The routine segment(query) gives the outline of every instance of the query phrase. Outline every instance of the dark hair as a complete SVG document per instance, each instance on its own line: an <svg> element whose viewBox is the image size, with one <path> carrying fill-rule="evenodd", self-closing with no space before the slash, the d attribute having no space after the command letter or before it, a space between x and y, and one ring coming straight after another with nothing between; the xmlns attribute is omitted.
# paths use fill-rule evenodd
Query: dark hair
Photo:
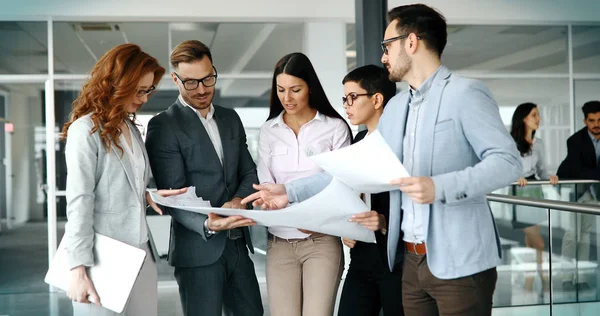
<svg viewBox="0 0 600 316"><path fill-rule="evenodd" d="M170 56L170 62L173 68L177 69L180 62L181 63L188 63L203 59L206 55L211 62L213 62L212 55L209 48L204 44L197 40L187 40L177 45L173 51Z"/></svg>
<svg viewBox="0 0 600 316"><path fill-rule="evenodd" d="M410 5L398 6L388 12L388 16L389 22L396 20L398 34L401 35L413 33L420 37L428 49L436 53L440 59L447 42L447 28L445 18L440 12L433 8L423 4L414 4Z"/></svg>
<svg viewBox="0 0 600 316"><path fill-rule="evenodd" d="M387 103L396 93L396 87L395 83L389 80L389 73L385 68L374 65L366 65L355 69L350 72L343 78L342 83L343 85L347 82L355 82L368 93L372 95L380 92L384 97L383 108Z"/></svg>
<svg viewBox="0 0 600 316"><path fill-rule="evenodd" d="M349 125L333 107L329 101L320 82L313 66L308 57L302 53L296 52L287 55L280 59L276 64L273 76L270 103L270 111L267 121L276 117L284 110L283 106L277 95L277 84L276 80L277 76L283 73L302 79L307 83L310 92L309 97L309 106L326 116L343 120L346 124L351 136L351 130Z"/></svg>
<svg viewBox="0 0 600 316"><path fill-rule="evenodd" d="M584 104L582 108L582 110L584 114L584 118L587 119L588 115L593 113L597 113L600 112L600 101L594 100L596 101L589 101Z"/></svg>
<svg viewBox="0 0 600 316"><path fill-rule="evenodd" d="M531 144L525 140L525 126L524 119L531 113L534 108L538 108L536 104L529 102L519 105L515 110L512 117L511 134L517 145L517 147L522 156L529 153L531 150ZM533 131L532 137L536 136L535 135L535 131Z"/></svg>

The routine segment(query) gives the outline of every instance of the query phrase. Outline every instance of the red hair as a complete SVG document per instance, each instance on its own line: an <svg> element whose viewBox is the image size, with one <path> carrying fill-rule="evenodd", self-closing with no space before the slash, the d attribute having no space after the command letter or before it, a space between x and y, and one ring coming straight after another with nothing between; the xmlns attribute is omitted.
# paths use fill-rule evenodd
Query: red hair
<svg viewBox="0 0 600 316"><path fill-rule="evenodd" d="M101 141L109 152L112 143L122 152L118 139L121 133L119 126L125 119L135 121L135 114L131 115L125 109L137 92L137 86L142 77L150 72L154 74L153 84L156 86L166 71L160 66L155 58L142 51L138 45L132 44L123 44L113 48L104 54L91 70L90 79L85 83L79 96L73 103L73 109L70 120L63 126L62 135L63 140L67 137L69 126L77 119L92 112L91 118L94 124L91 133L100 130Z"/></svg>

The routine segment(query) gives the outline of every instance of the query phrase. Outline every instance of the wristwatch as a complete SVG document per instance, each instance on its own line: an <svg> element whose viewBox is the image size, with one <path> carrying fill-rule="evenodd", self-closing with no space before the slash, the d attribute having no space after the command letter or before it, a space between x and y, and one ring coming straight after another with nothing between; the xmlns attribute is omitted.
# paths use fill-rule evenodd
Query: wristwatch
<svg viewBox="0 0 600 316"><path fill-rule="evenodd" d="M387 233L387 229L385 228L381 228L380 231L383 235L386 235Z"/></svg>
<svg viewBox="0 0 600 316"><path fill-rule="evenodd" d="M205 234L209 235L210 236L217 234L217 231L210 230L208 227L208 217L204 222L204 228Z"/></svg>

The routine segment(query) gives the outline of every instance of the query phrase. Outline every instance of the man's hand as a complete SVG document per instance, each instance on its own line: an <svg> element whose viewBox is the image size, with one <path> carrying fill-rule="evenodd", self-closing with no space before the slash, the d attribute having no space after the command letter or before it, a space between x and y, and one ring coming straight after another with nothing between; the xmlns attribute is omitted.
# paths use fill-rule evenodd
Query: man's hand
<svg viewBox="0 0 600 316"><path fill-rule="evenodd" d="M349 221L358 223L359 224L372 231L378 231L382 229L388 227L384 216L372 210L372 211L357 214L353 215Z"/></svg>
<svg viewBox="0 0 600 316"><path fill-rule="evenodd" d="M213 213L209 213L208 218L207 225L210 230L218 232L219 231L228 230L240 227L252 226L257 224L253 220L249 219L243 217L238 215L226 217L223 217Z"/></svg>
<svg viewBox="0 0 600 316"><path fill-rule="evenodd" d="M241 203L242 201L243 200L239 197L235 197L230 201L225 203L222 207L222 208L239 209L246 209L245 205L247 205L245 203Z"/></svg>
<svg viewBox="0 0 600 316"><path fill-rule="evenodd" d="M344 238L342 238L342 240L343 244L350 248L350 249L354 248L356 244L356 240Z"/></svg>
<svg viewBox="0 0 600 316"><path fill-rule="evenodd" d="M187 188L180 188L182 189L168 190L158 190L155 192L162 196L165 197L181 194L187 192ZM151 199L149 192L146 192L146 201L148 205L152 207L153 210L157 213L161 215L163 215L162 211L158 205Z"/></svg>
<svg viewBox="0 0 600 316"><path fill-rule="evenodd" d="M391 184L400 186L400 190L404 193L408 195L415 203L424 204L432 204L435 200L435 185L431 177L406 177L397 179L391 181Z"/></svg>
<svg viewBox="0 0 600 316"><path fill-rule="evenodd" d="M252 194L242 200L241 203L245 204L251 202L254 207L259 206L263 209L270 210L274 210L281 209L287 206L289 202L286 190L284 184L269 184L259 185L253 184L253 186L258 192Z"/></svg>
<svg viewBox="0 0 600 316"><path fill-rule="evenodd" d="M554 175L553 175L549 177L550 184L554 185L558 184L559 180L558 176Z"/></svg>

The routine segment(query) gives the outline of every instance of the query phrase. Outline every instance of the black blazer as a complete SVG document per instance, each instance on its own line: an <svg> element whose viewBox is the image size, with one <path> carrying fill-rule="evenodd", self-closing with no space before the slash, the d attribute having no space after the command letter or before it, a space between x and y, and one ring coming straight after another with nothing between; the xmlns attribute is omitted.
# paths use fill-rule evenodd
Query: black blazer
<svg viewBox="0 0 600 316"><path fill-rule="evenodd" d="M235 197L245 197L254 192L251 184L258 183L255 164L247 148L245 130L239 117L234 110L215 105L214 119L217 123L223 148L223 161L222 165L207 132L194 111L178 101L149 121L146 146L152 171L158 189L180 188L191 186L196 186L196 195L210 201L213 207L219 207ZM227 238L225 233L219 233L207 239L203 226L206 215L175 209L168 209L172 217L171 226L171 234L168 259L170 264L177 267L192 267L209 265L217 261L222 254ZM254 251L248 229L244 228L245 239L250 252Z"/></svg>
<svg viewBox="0 0 600 316"><path fill-rule="evenodd" d="M387 236L382 234L381 231L376 231L375 235L377 243L375 244L362 242L358 241L355 246L350 252L351 256L351 266L354 268L368 269L374 271L388 271L387 248ZM376 194L371 194L371 209L376 211L380 214L383 214L389 224L389 192L383 192ZM398 267L398 263L402 262L404 251L403 243L399 243L394 267ZM354 138L353 143L360 141L365 137L368 131L365 130L358 133ZM399 240L402 240L402 235Z"/></svg>
<svg viewBox="0 0 600 316"><path fill-rule="evenodd" d="M585 127L572 135L567 141L567 156L560 165L557 172L557 176L562 179L581 179L600 180L600 169L597 163L597 158L594 146L590 137L587 127Z"/></svg>

